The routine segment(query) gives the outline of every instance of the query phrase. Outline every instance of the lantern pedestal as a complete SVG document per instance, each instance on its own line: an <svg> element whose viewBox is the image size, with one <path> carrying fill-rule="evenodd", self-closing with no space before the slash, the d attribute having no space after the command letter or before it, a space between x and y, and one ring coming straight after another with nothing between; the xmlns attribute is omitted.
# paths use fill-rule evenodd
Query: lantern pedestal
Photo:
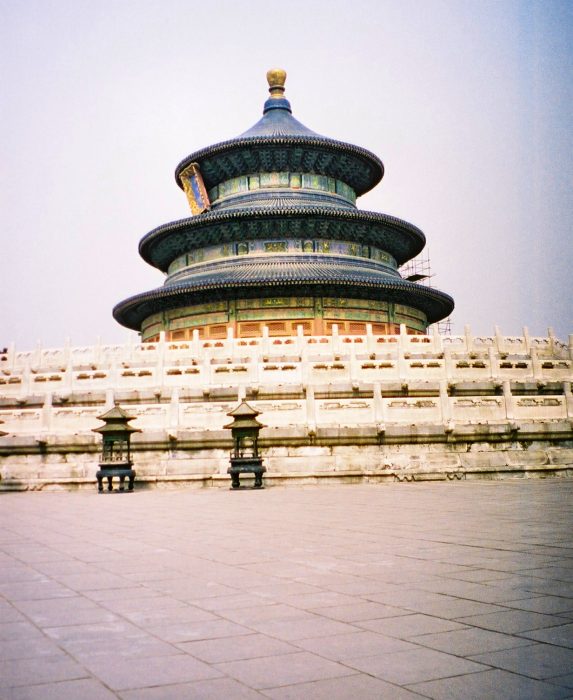
<svg viewBox="0 0 573 700"><path fill-rule="evenodd" d="M251 473L255 474L255 479L253 488L258 489L264 488L262 481L263 475L267 468L262 463L262 458L258 457L230 457L231 465L226 472L230 475L232 480L231 489L248 488L240 485L240 474Z"/></svg>
<svg viewBox="0 0 573 700"><path fill-rule="evenodd" d="M128 479L128 485L127 492L133 492L136 473L132 468L132 462L127 462L123 464L115 464L112 466L100 463L100 470L96 473L96 477L98 486L98 492L102 493L104 490L103 481L107 479L107 492L113 492L113 478L116 477L119 479L119 492L125 492L125 480Z"/></svg>

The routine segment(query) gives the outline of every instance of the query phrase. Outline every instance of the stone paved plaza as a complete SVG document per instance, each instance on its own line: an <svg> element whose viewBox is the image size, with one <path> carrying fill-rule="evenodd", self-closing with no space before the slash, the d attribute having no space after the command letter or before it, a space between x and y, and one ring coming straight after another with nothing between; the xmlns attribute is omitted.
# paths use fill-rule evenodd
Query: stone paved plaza
<svg viewBox="0 0 573 700"><path fill-rule="evenodd" d="M122 700L293 698L388 698L395 700L420 698L573 698L573 480L548 480L297 487L235 492L224 489L157 491L98 495L94 492L5 494L0 497L0 699L5 700Z"/></svg>

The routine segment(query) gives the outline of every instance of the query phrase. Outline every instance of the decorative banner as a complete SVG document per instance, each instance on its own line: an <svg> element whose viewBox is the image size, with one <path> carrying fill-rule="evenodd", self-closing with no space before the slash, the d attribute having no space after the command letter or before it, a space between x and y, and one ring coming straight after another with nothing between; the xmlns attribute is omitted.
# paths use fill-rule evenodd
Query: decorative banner
<svg viewBox="0 0 573 700"><path fill-rule="evenodd" d="M200 171L198 163L192 163L180 173L180 178L189 203L192 215L200 214L210 209L210 202L207 193Z"/></svg>

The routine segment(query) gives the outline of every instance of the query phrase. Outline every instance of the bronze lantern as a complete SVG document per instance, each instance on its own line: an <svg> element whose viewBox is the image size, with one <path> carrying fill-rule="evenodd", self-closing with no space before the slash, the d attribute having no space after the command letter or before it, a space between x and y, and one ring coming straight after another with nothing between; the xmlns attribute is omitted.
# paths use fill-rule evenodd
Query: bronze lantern
<svg viewBox="0 0 573 700"><path fill-rule="evenodd" d="M112 409L97 418L104 421L104 425L92 431L102 434L102 448L101 459L99 463L100 469L96 474L99 494L104 491L103 484L104 477L108 482L107 492L113 492L113 477L119 477L119 491L124 493L126 477L128 481L128 492L133 492L136 473L132 468L130 441L131 434L142 431L127 424L136 417L130 415L116 404Z"/></svg>
<svg viewBox="0 0 573 700"><path fill-rule="evenodd" d="M227 471L231 476L233 489L240 489L240 475L244 473L254 473L254 488L258 489L263 488L262 477L266 469L258 452L258 439L260 429L264 427L256 418L261 413L243 400L235 409L226 415L233 417L233 422L225 426L232 431L233 447L230 459L231 465Z"/></svg>

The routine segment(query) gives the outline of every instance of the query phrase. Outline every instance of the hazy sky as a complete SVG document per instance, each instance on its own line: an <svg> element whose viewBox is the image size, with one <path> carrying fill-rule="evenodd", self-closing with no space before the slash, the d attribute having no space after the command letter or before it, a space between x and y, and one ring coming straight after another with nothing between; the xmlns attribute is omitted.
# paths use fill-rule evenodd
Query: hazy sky
<svg viewBox="0 0 573 700"><path fill-rule="evenodd" d="M111 318L113 305L126 297L162 285L164 276L138 258L138 240L154 227L189 215L186 199L172 178L175 165L193 150L240 134L259 119L267 92L265 70L277 66L288 70L287 93L295 117L318 133L364 146L383 158L387 172L380 186L358 201L359 207L392 214L418 225L427 235L435 286L454 297L453 332L468 324L478 333L490 333L497 323L505 334L518 334L526 324L534 334L544 334L551 325L563 340L572 331L573 205L573 2L495 0L293 0L277 2L270 0L0 0L1 117L0 346L15 341L19 348L62 346L68 336L74 344L125 341L130 334Z"/></svg>

